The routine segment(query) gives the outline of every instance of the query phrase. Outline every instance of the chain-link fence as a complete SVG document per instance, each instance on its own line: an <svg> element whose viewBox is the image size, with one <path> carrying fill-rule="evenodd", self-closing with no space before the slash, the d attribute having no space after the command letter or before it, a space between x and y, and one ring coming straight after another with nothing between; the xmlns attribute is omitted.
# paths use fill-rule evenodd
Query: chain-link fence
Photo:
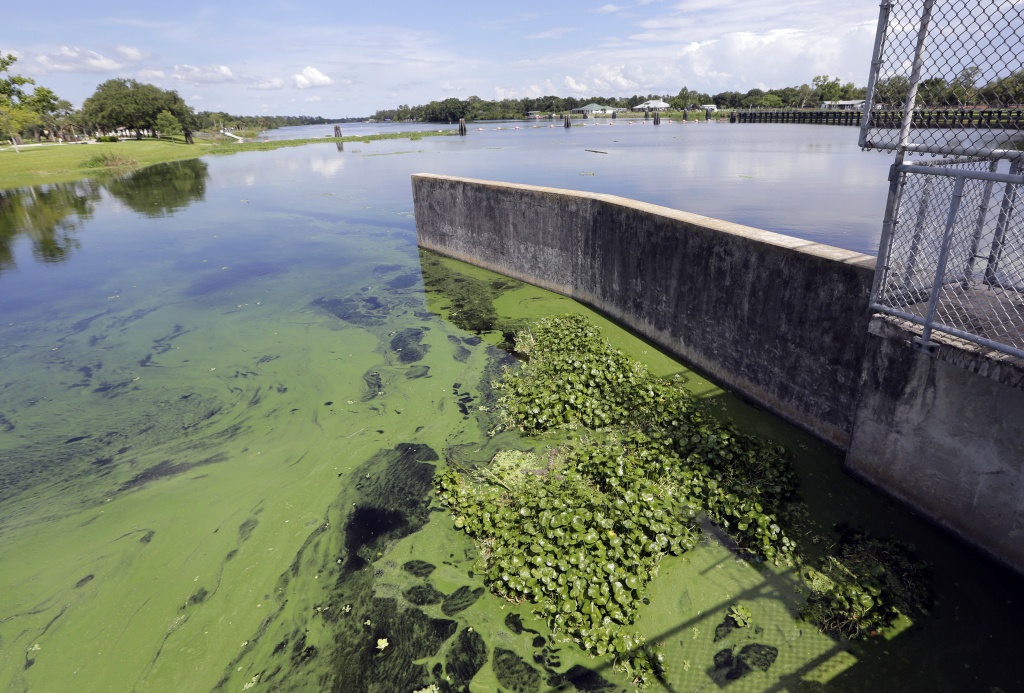
<svg viewBox="0 0 1024 693"><path fill-rule="evenodd" d="M1024 3L1019 0L882 0L861 133L861 147L896 151L872 303L873 308L922 325L921 346L932 351L931 333L937 330L1024 358L1024 241L1020 220L1024 138ZM905 155L951 155L952 159L905 162Z"/></svg>
<svg viewBox="0 0 1024 693"><path fill-rule="evenodd" d="M882 0L860 139L861 147L923 153L1005 157L1019 156L1024 112L1024 3L1010 0Z"/></svg>
<svg viewBox="0 0 1024 693"><path fill-rule="evenodd" d="M896 167L901 193L886 243L880 250L878 275L873 308L923 325L922 346L930 347L931 330L937 330L1024 358L1024 239L1021 221L1024 203L1019 192L1020 160L1001 164L998 160L980 159L907 164Z"/></svg>

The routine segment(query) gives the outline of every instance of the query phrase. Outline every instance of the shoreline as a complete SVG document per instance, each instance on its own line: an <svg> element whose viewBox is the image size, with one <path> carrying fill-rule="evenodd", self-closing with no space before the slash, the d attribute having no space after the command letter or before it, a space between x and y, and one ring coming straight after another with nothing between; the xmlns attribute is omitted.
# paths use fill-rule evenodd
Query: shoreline
<svg viewBox="0 0 1024 693"><path fill-rule="evenodd" d="M157 164L198 158L209 155L225 155L250 151L265 151L288 147L304 146L310 144L364 142L393 139L406 139L415 140L425 137L453 135L455 131L404 131L393 133L359 136L333 137L245 142L209 142L198 139L195 144L187 145L180 136L169 139L127 139L116 142L30 143L18 146L20 151L15 151L13 144L0 149L0 191L41 185L71 182L104 174L125 172ZM107 165L106 161L116 162L120 165Z"/></svg>

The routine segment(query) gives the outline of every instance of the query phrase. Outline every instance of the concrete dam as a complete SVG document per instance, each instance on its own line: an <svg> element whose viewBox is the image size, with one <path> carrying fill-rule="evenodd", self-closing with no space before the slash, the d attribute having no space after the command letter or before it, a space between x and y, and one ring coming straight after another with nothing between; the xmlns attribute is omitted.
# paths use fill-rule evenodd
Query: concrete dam
<svg viewBox="0 0 1024 693"><path fill-rule="evenodd" d="M616 196L420 173L412 178L418 244L425 248L560 293L592 306L718 380L721 384L844 452L845 470L905 502L912 508L1018 572L1024 573L1024 453L1019 422L1024 421L1024 363L957 339L934 335L940 346L932 355L913 348L916 326L875 313L868 308L876 260L871 256Z"/></svg>

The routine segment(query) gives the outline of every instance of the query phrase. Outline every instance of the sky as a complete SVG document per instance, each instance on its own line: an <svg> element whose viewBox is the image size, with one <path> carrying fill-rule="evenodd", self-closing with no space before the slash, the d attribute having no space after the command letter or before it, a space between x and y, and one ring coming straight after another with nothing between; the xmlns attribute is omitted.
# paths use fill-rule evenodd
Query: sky
<svg viewBox="0 0 1024 693"><path fill-rule="evenodd" d="M878 0L522 0L499 3L349 0L338 2L270 0L171 3L51 0L25 21L12 21L9 12L0 26L0 53L18 57L9 72L31 78L79 107L101 82L114 78L134 79L177 91L195 110L224 111L236 115L309 115L330 118L370 116L379 109L475 95L485 100L551 95L581 97L677 94L683 86L706 93L799 86L822 74L865 86L878 14Z"/></svg>

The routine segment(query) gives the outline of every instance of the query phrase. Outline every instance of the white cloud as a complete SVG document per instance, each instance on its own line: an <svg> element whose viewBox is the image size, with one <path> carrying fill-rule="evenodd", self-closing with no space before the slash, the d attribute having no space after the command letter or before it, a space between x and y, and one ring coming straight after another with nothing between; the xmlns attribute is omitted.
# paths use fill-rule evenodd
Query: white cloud
<svg viewBox="0 0 1024 693"><path fill-rule="evenodd" d="M285 88L285 81L280 78L272 78L267 80L262 80L255 83L252 88L260 90L275 90Z"/></svg>
<svg viewBox="0 0 1024 693"><path fill-rule="evenodd" d="M45 71L66 72L109 72L116 71L122 68L121 63L93 51L83 50L76 47L62 46L55 54L49 55L43 54L37 55L36 59Z"/></svg>
<svg viewBox="0 0 1024 693"><path fill-rule="evenodd" d="M585 93L589 91L589 88L584 84L577 83L575 79L570 76L565 76L564 81L566 88L570 91L576 93Z"/></svg>
<svg viewBox="0 0 1024 693"><path fill-rule="evenodd" d="M625 64L613 66L598 64L587 68L585 75L587 83L591 85L596 93L609 94L619 94L634 91L646 91L649 83L644 74L644 66L634 64Z"/></svg>
<svg viewBox="0 0 1024 693"><path fill-rule="evenodd" d="M293 76L293 82L296 87L300 89L304 89L314 87L326 86L332 84L333 80L328 76L324 74L314 67L308 66L300 73Z"/></svg>
<svg viewBox="0 0 1024 693"><path fill-rule="evenodd" d="M228 66L224 65L213 65L205 67L198 67L186 64L174 65L174 79L182 82L208 84L233 82L237 79Z"/></svg>
<svg viewBox="0 0 1024 693"><path fill-rule="evenodd" d="M321 97L315 95L304 98L303 101L310 102L317 102L321 101Z"/></svg>
<svg viewBox="0 0 1024 693"><path fill-rule="evenodd" d="M612 4L607 4L603 6L595 9L592 11L599 13L611 13L621 11L623 7Z"/></svg>
<svg viewBox="0 0 1024 693"><path fill-rule="evenodd" d="M123 45L116 47L116 51L125 61L132 62L138 62L144 59L143 53L138 49L134 47Z"/></svg>
<svg viewBox="0 0 1024 693"><path fill-rule="evenodd" d="M165 78L166 74L163 70L155 69L143 69L136 73L136 76L141 80L161 80Z"/></svg>

